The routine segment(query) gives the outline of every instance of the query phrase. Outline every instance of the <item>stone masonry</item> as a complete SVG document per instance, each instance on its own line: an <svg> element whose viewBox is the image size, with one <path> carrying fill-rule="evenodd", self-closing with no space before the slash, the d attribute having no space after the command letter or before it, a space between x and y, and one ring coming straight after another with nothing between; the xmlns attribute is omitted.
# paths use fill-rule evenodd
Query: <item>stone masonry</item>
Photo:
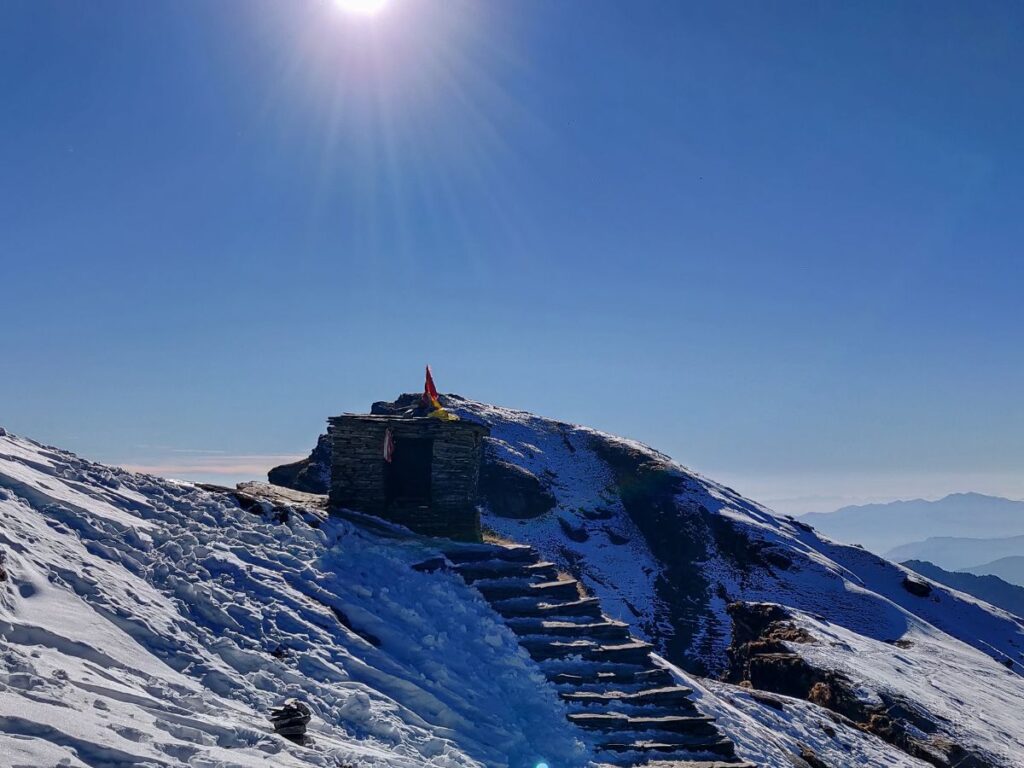
<svg viewBox="0 0 1024 768"><path fill-rule="evenodd" d="M328 433L331 446L331 482L329 500L331 507L351 509L374 515L405 526L418 533L466 541L479 541L481 537L477 502L483 438L489 431L485 426L467 421L447 421L425 417L344 414L330 419ZM416 470L429 473L428 489L414 499L396 497L393 487L395 471L410 454L413 443L428 450L426 456L417 459L430 462ZM389 427L396 445L392 466L384 461L385 434Z"/></svg>

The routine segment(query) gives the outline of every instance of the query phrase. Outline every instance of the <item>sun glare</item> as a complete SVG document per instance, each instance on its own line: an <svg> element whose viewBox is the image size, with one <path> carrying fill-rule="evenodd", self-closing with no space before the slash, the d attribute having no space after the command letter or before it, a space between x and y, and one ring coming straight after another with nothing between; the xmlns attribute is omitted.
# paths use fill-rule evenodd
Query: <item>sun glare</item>
<svg viewBox="0 0 1024 768"><path fill-rule="evenodd" d="M377 13L387 4L388 0L334 0L336 6L344 11L355 14L370 15Z"/></svg>

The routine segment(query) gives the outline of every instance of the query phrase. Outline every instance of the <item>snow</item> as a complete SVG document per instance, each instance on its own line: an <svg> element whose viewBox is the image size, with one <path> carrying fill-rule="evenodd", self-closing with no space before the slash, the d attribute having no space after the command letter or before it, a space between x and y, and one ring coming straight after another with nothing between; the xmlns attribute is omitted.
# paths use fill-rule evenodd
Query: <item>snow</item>
<svg viewBox="0 0 1024 768"><path fill-rule="evenodd" d="M0 557L8 578L0 583L0 765L9 766L377 766L585 766L591 759L587 738L570 725L552 687L480 595L448 572L419 573L412 566L438 554L424 538L396 536L393 527L360 525L358 516L319 521L315 514L292 514L281 524L274 515L245 512L226 495L96 464L0 431ZM858 548L838 545L676 464L682 483L678 504L726 519L752 541L779 549L793 559L791 568L743 567L713 547L700 569L709 582L708 610L714 622L729 627L725 606L732 599L780 602L818 642L789 645L812 665L845 673L868 702L895 696L936 720L940 733L1009 767L1022 764L1024 725L1016 715L1024 695L1020 666L1024 629L1010 614L934 583L929 597L915 597L901 586L906 570ZM550 514L524 522L485 515L486 523L508 539L534 544L549 559L578 575L609 615L628 621L648 640L673 632L655 586L665 572L622 504L610 469L591 446L594 440L619 441L661 463L669 459L637 443L515 411L461 400L455 412L490 423L495 452L549 482L558 504ZM664 662L737 745L738 754L763 766L784 768L806 746L830 766L920 768L925 764L810 703L778 696L782 709L759 701L743 688L696 678ZM266 716L271 707L294 695L312 707L311 743L300 747L273 734ZM711 633L697 640L709 669L722 669L728 636ZM567 538L558 519L587 532L585 542Z"/></svg>
<svg viewBox="0 0 1024 768"><path fill-rule="evenodd" d="M421 542L383 538L336 518L315 528L295 514L284 524L244 511L226 497L191 486L107 468L5 433L0 434L0 546L8 579L0 584L0 764L11 766L348 766L531 766L542 760L558 766L583 766L590 756L552 689L506 627L478 595L453 574L416 572L411 566L437 553ZM267 711L292 695L313 708L312 744L300 747L272 734Z"/></svg>
<svg viewBox="0 0 1024 768"><path fill-rule="evenodd" d="M866 698L897 697L938 722L940 733L1007 766L1024 765L1024 723L1017 714L1024 697L1024 628L1016 617L977 599L930 581L931 595L917 598L901 585L909 571L860 548L838 544L743 497L732 490L679 465L642 444L513 410L459 400L456 409L462 417L486 421L504 457L549 482L559 504L549 515L528 521L504 520L488 513L484 521L504 536L533 544L547 557L574 571L600 598L610 616L656 629L660 637L672 631L655 595L655 578L662 568L633 528L611 484L610 470L590 446L593 439L628 445L658 463L668 463L683 481L677 503L681 509L701 507L729 521L752 542L784 553L794 562L786 569L746 563L739 567L733 558L713 548L700 570L709 579L707 633L692 641L710 671L724 672L729 633L709 628L732 626L725 607L732 600L779 603L791 609L821 643L790 646L817 667L847 673ZM750 759L781 765L779 754L771 750L771 733L782 733L785 744L808 743L830 765L921 765L873 737L850 731L841 738L853 752L822 741L822 731L803 721L826 717L825 711L807 702L789 702L785 718L729 685L707 682L705 706L719 716L724 730L739 742L739 751ZM556 517L567 517L590 532L588 541L574 542L561 531ZM599 531L610 524L630 539L629 545L609 545ZM582 509L609 509L611 519L594 522L579 514ZM684 529L673 530L666 522L664 536L685 535Z"/></svg>
<svg viewBox="0 0 1024 768"><path fill-rule="evenodd" d="M772 694L781 705L781 709L758 701L745 689L714 681L695 682L689 684L696 689L695 698L702 709L716 717L718 724L736 739L738 754L758 764L776 766L793 765L786 755L799 754L802 747L809 747L827 766L876 766L880 768L927 768L929 764L909 756L885 742L837 718L832 718L827 711L809 702Z"/></svg>
<svg viewBox="0 0 1024 768"><path fill-rule="evenodd" d="M583 428L536 417L524 412L460 400L464 406L452 409L470 418L486 421L491 428L491 443L498 456L550 481L557 505L553 513L531 520L510 520L491 515L485 517L486 524L502 537L534 545L563 570L574 570L588 590L599 599L608 613L632 625L638 636L650 640L651 630L657 626L658 602L654 585L662 570L633 522L625 512L615 490L611 471L589 446L590 437L599 433ZM573 543L571 548L560 545L565 540L558 518L587 531L588 541ZM582 514L586 510L601 510L608 515L607 519L591 520Z"/></svg>
<svg viewBox="0 0 1024 768"><path fill-rule="evenodd" d="M899 648L844 627L806 615L799 615L796 621L820 642L812 644L789 644L791 648L815 666L840 671L852 680L856 689L871 697L880 693L901 696L912 706L928 713L938 726L938 730L958 743L994 754L1006 764L1012 765L1024 755L1024 733L1021 728L1019 707L1024 688L1018 675L979 651L945 634L923 621L912 619Z"/></svg>

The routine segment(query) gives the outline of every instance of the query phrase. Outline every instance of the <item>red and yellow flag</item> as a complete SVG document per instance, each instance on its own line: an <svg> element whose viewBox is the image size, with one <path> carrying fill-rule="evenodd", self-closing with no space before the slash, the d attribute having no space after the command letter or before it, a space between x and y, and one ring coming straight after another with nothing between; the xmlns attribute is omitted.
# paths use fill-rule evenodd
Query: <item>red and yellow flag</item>
<svg viewBox="0 0 1024 768"><path fill-rule="evenodd" d="M437 390L433 380L432 373L429 365L427 365L424 389L422 397L422 402L424 406L428 407L432 410L427 416L438 418L444 420L456 420L459 418L445 410L440 404Z"/></svg>

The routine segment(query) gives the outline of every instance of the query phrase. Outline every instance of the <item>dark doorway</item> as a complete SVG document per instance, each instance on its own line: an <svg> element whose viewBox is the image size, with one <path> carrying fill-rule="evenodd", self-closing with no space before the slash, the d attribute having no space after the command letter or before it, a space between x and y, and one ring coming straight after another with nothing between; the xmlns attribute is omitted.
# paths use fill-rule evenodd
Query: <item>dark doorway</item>
<svg viewBox="0 0 1024 768"><path fill-rule="evenodd" d="M391 463L385 465L385 478L388 501L410 502L420 504L429 504L431 497L431 480L433 440L418 438L400 438L395 440L394 452Z"/></svg>

